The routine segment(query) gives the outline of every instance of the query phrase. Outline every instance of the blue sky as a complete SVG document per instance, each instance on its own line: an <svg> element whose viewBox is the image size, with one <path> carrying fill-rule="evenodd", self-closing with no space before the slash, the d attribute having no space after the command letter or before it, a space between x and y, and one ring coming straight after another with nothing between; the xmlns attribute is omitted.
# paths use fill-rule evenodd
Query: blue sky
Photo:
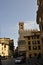
<svg viewBox="0 0 43 65"><path fill-rule="evenodd" d="M37 5L37 0L0 0L0 37L6 37L14 39L14 45L17 46L18 34L18 23L21 21L25 22L28 21L33 21L31 22L36 21L36 17Z"/></svg>

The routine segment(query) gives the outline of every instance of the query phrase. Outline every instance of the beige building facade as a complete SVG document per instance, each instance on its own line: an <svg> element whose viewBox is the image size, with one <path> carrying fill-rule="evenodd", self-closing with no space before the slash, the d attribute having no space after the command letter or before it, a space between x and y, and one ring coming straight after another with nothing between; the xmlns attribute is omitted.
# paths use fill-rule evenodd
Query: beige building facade
<svg viewBox="0 0 43 65"><path fill-rule="evenodd" d="M42 45L40 35L40 31L36 30L24 30L24 24L25 23L21 22L19 24L19 32L18 45L18 53L22 55L23 53L26 57L26 58L38 56L40 54L41 56L42 52Z"/></svg>
<svg viewBox="0 0 43 65"><path fill-rule="evenodd" d="M11 52L10 51L9 46L11 39L9 38L0 38L0 54L1 56L5 56L8 57L9 56Z"/></svg>

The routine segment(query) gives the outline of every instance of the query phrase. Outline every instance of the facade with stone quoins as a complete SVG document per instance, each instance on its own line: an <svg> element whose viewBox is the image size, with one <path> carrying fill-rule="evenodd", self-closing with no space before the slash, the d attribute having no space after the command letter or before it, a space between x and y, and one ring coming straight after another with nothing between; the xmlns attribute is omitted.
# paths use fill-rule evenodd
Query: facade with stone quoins
<svg viewBox="0 0 43 65"><path fill-rule="evenodd" d="M42 52L42 44L40 34L41 34L40 31L36 30L24 30L24 23L22 22L19 23L19 28L18 32L19 32L18 45L18 54L22 55L23 53L26 57L26 58L30 57L34 57L39 55L40 54L41 56Z"/></svg>

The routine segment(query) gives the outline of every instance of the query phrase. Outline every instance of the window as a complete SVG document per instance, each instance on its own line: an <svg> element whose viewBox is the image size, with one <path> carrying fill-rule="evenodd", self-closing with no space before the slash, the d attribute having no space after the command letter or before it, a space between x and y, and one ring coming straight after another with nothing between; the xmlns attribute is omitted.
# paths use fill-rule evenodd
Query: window
<svg viewBox="0 0 43 65"><path fill-rule="evenodd" d="M3 52L2 53L3 55Z"/></svg>
<svg viewBox="0 0 43 65"><path fill-rule="evenodd" d="M25 43L25 41L19 41L18 44L20 45L24 45Z"/></svg>
<svg viewBox="0 0 43 65"><path fill-rule="evenodd" d="M29 50L31 50L31 46L28 46Z"/></svg>
<svg viewBox="0 0 43 65"><path fill-rule="evenodd" d="M41 57L41 53L39 53L38 56L39 59Z"/></svg>
<svg viewBox="0 0 43 65"><path fill-rule="evenodd" d="M38 53L34 53L35 57L37 54Z"/></svg>
<svg viewBox="0 0 43 65"><path fill-rule="evenodd" d="M3 46L2 49L3 51Z"/></svg>
<svg viewBox="0 0 43 65"><path fill-rule="evenodd" d="M28 35L28 40L30 40L30 37Z"/></svg>
<svg viewBox="0 0 43 65"><path fill-rule="evenodd" d="M32 39L36 39L36 38L35 34L33 37L32 35Z"/></svg>
<svg viewBox="0 0 43 65"><path fill-rule="evenodd" d="M40 44L40 41L37 41L38 44Z"/></svg>
<svg viewBox="0 0 43 65"><path fill-rule="evenodd" d="M6 48L6 45L4 45L4 48Z"/></svg>
<svg viewBox="0 0 43 65"><path fill-rule="evenodd" d="M32 54L31 55L30 53L29 58L32 58Z"/></svg>
<svg viewBox="0 0 43 65"><path fill-rule="evenodd" d="M34 41L32 41L32 44L34 44Z"/></svg>
<svg viewBox="0 0 43 65"><path fill-rule="evenodd" d="M36 38L36 34L35 32L33 37L34 37L35 40Z"/></svg>
<svg viewBox="0 0 43 65"><path fill-rule="evenodd" d="M32 38L33 40L33 35Z"/></svg>
<svg viewBox="0 0 43 65"><path fill-rule="evenodd" d="M37 35L37 39L39 39L39 35Z"/></svg>
<svg viewBox="0 0 43 65"><path fill-rule="evenodd" d="M42 32L43 30L43 25L42 27Z"/></svg>
<svg viewBox="0 0 43 65"><path fill-rule="evenodd" d="M38 47L39 51L41 49L39 45Z"/></svg>
<svg viewBox="0 0 43 65"><path fill-rule="evenodd" d="M36 41L32 41L32 44L36 44Z"/></svg>
<svg viewBox="0 0 43 65"><path fill-rule="evenodd" d="M37 46L33 46L33 50L37 50Z"/></svg>
<svg viewBox="0 0 43 65"><path fill-rule="evenodd" d="M21 24L21 29L23 29L23 26Z"/></svg>
<svg viewBox="0 0 43 65"><path fill-rule="evenodd" d="M34 34L34 39L36 39L36 36Z"/></svg>
<svg viewBox="0 0 43 65"><path fill-rule="evenodd" d="M5 43L2 43L2 47L3 45Z"/></svg>
<svg viewBox="0 0 43 65"><path fill-rule="evenodd" d="M28 45L30 45L30 41L28 41Z"/></svg>

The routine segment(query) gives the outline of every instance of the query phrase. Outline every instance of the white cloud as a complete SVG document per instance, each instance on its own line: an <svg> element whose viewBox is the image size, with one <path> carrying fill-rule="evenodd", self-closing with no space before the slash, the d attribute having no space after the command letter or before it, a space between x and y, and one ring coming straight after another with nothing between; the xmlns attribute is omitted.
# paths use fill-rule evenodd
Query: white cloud
<svg viewBox="0 0 43 65"><path fill-rule="evenodd" d="M35 29L39 30L39 25L34 21L28 21L24 23L24 29L26 30L30 30L33 29L31 30Z"/></svg>

